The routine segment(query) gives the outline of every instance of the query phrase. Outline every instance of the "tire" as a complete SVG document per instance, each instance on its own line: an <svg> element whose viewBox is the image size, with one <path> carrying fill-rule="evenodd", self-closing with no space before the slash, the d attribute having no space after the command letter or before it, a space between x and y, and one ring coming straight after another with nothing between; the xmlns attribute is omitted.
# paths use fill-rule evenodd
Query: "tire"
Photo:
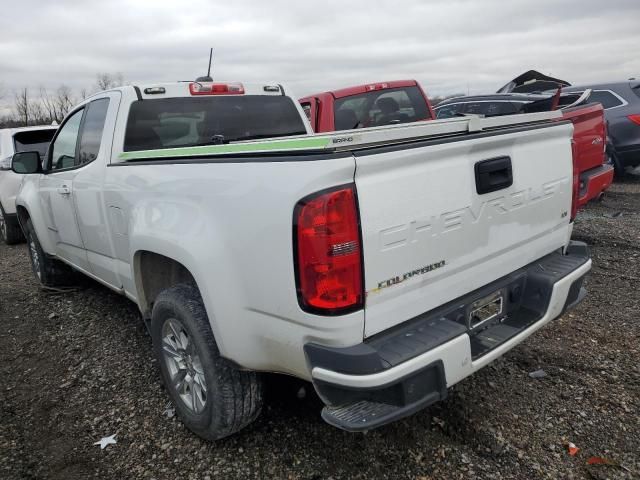
<svg viewBox="0 0 640 480"><path fill-rule="evenodd" d="M30 218L25 225L26 230L25 233L32 270L37 279L43 286L50 287L69 285L72 281L74 277L74 273L72 269L63 263L46 255L41 246L34 229Z"/></svg>
<svg viewBox="0 0 640 480"><path fill-rule="evenodd" d="M614 176L618 179L624 178L625 174L625 166L615 152L611 151L609 154L609 162L614 168Z"/></svg>
<svg viewBox="0 0 640 480"><path fill-rule="evenodd" d="M24 237L16 216L7 217L1 205L0 206L0 240L9 246L24 241Z"/></svg>
<svg viewBox="0 0 640 480"><path fill-rule="evenodd" d="M263 385L261 377L255 372L242 371L220 356L200 294L196 286L188 284L179 284L161 292L155 301L152 312L151 331L154 352L158 361L165 386L183 423L193 432L204 439L212 441L234 434L252 422L259 416L263 401Z"/></svg>

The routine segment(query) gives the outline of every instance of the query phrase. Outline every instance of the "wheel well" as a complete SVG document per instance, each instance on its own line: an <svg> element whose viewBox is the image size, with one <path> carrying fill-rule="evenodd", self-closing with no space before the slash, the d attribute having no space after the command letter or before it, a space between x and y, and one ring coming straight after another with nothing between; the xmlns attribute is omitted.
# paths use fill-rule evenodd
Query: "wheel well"
<svg viewBox="0 0 640 480"><path fill-rule="evenodd" d="M189 270L180 263L168 257L149 251L141 251L136 253L136 283L141 286L138 289L138 302L144 317L149 319L153 306L153 304L159 293L172 286L181 283L190 283L196 285L195 281Z"/></svg>
<svg viewBox="0 0 640 480"><path fill-rule="evenodd" d="M22 206L18 205L16 208L16 212L18 219L20 225L23 231L25 230L27 221L30 217L28 212L26 208Z"/></svg>

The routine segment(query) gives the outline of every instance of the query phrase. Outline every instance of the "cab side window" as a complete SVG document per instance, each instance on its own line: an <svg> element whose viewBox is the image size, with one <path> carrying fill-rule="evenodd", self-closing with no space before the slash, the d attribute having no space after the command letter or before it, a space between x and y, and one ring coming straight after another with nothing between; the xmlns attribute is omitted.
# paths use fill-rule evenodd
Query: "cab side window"
<svg viewBox="0 0 640 480"><path fill-rule="evenodd" d="M302 108L304 112L307 117L307 118L311 123L311 104L307 102L301 104Z"/></svg>
<svg viewBox="0 0 640 480"><path fill-rule="evenodd" d="M75 165L81 165L89 163L96 159L99 152L105 121L109 104L109 98L103 98L91 102L86 109L85 119L84 119L78 152L78 161Z"/></svg>
<svg viewBox="0 0 640 480"><path fill-rule="evenodd" d="M436 118L441 119L450 118L455 116L462 111L462 105L458 103L453 104L445 105L436 108Z"/></svg>
<svg viewBox="0 0 640 480"><path fill-rule="evenodd" d="M64 124L61 128L52 146L51 162L49 169L53 171L62 169L73 168L76 164L76 149L84 108L74 113Z"/></svg>

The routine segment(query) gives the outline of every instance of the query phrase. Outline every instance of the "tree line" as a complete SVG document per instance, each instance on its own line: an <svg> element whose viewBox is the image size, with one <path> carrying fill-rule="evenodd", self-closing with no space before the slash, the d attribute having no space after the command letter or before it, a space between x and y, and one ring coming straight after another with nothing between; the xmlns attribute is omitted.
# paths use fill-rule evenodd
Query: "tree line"
<svg viewBox="0 0 640 480"><path fill-rule="evenodd" d="M77 92L73 92L71 88L63 84L54 90L49 90L43 87L34 90L26 87L20 89L14 92L10 112L0 117L0 128L6 128L39 125L49 125L55 122L59 124L73 106L94 93L123 85L125 82L122 73L97 73L96 82L90 89L84 88ZM0 88L0 103L7 103L8 95Z"/></svg>
<svg viewBox="0 0 640 480"><path fill-rule="evenodd" d="M26 87L13 93L13 102L10 113L0 117L0 128L6 128L37 125L48 125L54 122L59 124L73 106L91 94L104 90L124 85L125 81L122 73L97 73L96 82L91 89L84 88L75 94L68 86L63 84L54 90L48 90L43 87L33 90ZM434 105L448 98L464 95L455 93L455 95L435 96L430 98L430 103ZM7 97L0 85L0 105L4 100L6 104Z"/></svg>

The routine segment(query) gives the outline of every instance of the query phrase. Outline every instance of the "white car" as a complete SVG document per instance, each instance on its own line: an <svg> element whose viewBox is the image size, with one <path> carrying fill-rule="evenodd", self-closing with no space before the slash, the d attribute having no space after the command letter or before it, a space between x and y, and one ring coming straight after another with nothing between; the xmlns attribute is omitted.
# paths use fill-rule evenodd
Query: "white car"
<svg viewBox="0 0 640 480"><path fill-rule="evenodd" d="M0 241L10 244L18 243L23 237L15 212L15 198L22 180L22 176L11 171L11 160L14 153L22 151L37 151L43 156L57 128L56 126L37 126L6 129L0 129Z"/></svg>
<svg viewBox="0 0 640 480"><path fill-rule="evenodd" d="M584 298L582 283L592 264L585 244L571 242L573 194L572 127L555 112L488 118L467 117L315 135L294 95L280 84L236 84L196 82L126 86L94 95L72 110L60 127L42 164L36 151L14 155L13 170L26 175L17 200L17 214L26 235L34 274L45 286L67 281L70 266L136 302L149 329L166 388L186 426L211 441L234 433L256 418L262 406L262 372L280 372L311 381L326 405L321 416L331 424L350 431L371 429L405 416L447 396L447 389L492 361Z"/></svg>

